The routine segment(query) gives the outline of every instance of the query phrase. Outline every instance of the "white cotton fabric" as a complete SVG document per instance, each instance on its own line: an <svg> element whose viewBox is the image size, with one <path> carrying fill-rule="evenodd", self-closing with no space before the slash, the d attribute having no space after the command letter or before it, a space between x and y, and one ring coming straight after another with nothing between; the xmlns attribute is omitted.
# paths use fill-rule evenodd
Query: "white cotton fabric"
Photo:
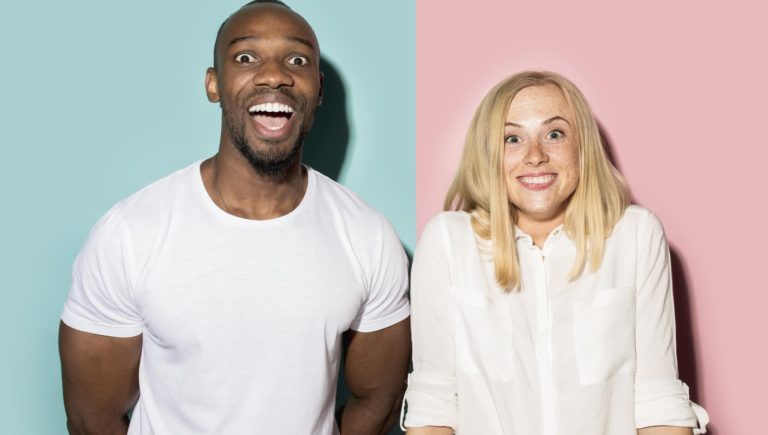
<svg viewBox="0 0 768 435"><path fill-rule="evenodd" d="M349 329L365 332L380 330L409 316L407 293L407 259L397 236L387 221L350 191L309 168L307 193L296 209L285 216L265 221L244 220L218 209L205 191L198 162L153 184L116 205L96 224L73 268L73 283L61 317L66 324L81 331L116 337L144 336L139 373L140 397L132 416L129 434L335 434L334 406L342 333Z"/></svg>
<svg viewBox="0 0 768 435"><path fill-rule="evenodd" d="M571 283L567 277L576 257L576 248L560 226L549 235L541 249L533 244L531 237L516 229L516 245L522 272L522 290L504 294L495 281L490 242L477 239L471 228L470 215L463 212L444 212L433 219L425 228L414 256L411 292L413 348L413 367L406 396L404 427L449 426L459 434L508 435L636 435L636 428L660 425L704 428L709 418L704 410L689 400L687 386L678 379L675 343L675 326L669 251L660 221L649 211L637 206L629 206L608 240L602 265L596 273L586 273Z"/></svg>

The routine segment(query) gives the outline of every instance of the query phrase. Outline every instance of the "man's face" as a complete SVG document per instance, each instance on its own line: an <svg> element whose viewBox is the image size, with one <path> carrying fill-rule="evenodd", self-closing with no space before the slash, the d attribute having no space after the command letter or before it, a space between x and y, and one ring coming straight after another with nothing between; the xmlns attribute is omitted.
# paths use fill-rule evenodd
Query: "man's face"
<svg viewBox="0 0 768 435"><path fill-rule="evenodd" d="M269 174L280 173L298 157L304 136L310 129L322 92L322 78L319 69L320 56L317 40L310 26L298 15L283 6L263 4L246 7L234 14L223 28L216 51L218 61L217 70L209 69L206 76L206 87L209 101L220 102L225 125L222 131L222 141L230 142L246 157L257 171Z"/></svg>

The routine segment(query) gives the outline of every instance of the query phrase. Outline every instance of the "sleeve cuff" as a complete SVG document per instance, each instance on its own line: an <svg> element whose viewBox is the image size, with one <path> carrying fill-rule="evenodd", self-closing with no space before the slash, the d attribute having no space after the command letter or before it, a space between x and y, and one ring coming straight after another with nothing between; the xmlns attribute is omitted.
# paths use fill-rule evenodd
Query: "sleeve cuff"
<svg viewBox="0 0 768 435"><path fill-rule="evenodd" d="M706 434L706 426L709 422L708 414L701 406L689 400L688 386L679 380L641 384L636 386L636 427L641 428L655 426L667 426L692 427L694 434Z"/></svg>
<svg viewBox="0 0 768 435"><path fill-rule="evenodd" d="M408 377L408 386L403 403L400 420L403 432L409 427L444 426L457 430L457 400L455 378L424 372L412 372Z"/></svg>
<svg viewBox="0 0 768 435"><path fill-rule="evenodd" d="M407 302L398 309L385 317L372 320L363 321L358 319L351 324L350 329L360 332L372 332L380 330L393 325L409 317L410 313L410 306Z"/></svg>
<svg viewBox="0 0 768 435"><path fill-rule="evenodd" d="M137 336L143 333L143 324L119 326L99 323L83 319L73 314L72 312L65 308L61 316L61 320L68 326L74 329L85 332L104 336L124 338Z"/></svg>

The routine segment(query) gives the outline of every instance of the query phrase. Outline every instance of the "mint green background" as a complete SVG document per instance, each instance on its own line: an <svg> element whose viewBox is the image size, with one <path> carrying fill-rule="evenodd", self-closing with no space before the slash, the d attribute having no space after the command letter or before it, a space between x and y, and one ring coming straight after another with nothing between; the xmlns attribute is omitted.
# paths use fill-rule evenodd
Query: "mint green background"
<svg viewBox="0 0 768 435"><path fill-rule="evenodd" d="M112 204L154 180L217 151L220 109L206 101L203 86L204 71L210 64L215 33L221 21L245 1L89 1L59 2L49 1L3 2L0 6L0 84L0 146L2 150L0 233L1 300L0 307L0 432L10 434L66 434L56 339L60 311L68 290L71 265L91 226ZM388 217L411 252L415 242L415 8L412 1L373 2L295 0L287 2L314 26L324 55L336 68L344 84L350 139L340 179Z"/></svg>

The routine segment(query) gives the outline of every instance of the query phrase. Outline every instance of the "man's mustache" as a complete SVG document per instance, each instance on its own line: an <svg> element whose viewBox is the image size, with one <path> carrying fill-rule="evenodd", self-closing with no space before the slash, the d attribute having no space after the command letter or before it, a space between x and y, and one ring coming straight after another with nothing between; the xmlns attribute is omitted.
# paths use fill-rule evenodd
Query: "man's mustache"
<svg viewBox="0 0 768 435"><path fill-rule="evenodd" d="M303 99L300 100L292 91L291 89L282 87L277 89L265 88L256 88L241 97L240 100L241 105L245 105L249 101L255 97L270 94L279 94L288 98L295 103L297 109L304 109L304 103Z"/></svg>

